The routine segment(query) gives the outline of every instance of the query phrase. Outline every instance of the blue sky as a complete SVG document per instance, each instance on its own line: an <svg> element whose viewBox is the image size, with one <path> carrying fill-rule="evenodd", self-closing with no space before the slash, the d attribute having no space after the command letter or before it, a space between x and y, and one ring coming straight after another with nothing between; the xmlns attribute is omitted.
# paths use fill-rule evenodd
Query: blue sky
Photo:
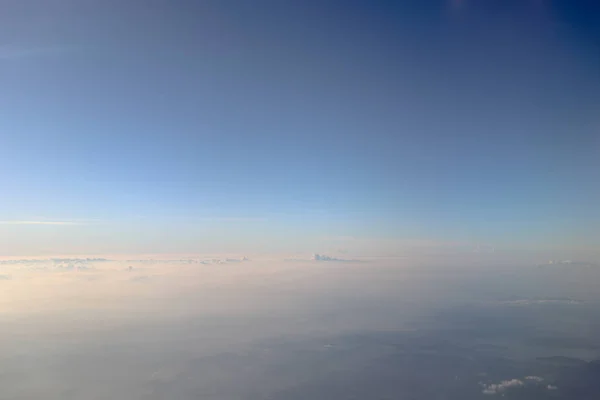
<svg viewBox="0 0 600 400"><path fill-rule="evenodd" d="M59 252L168 252L269 250L302 251L321 246L319 238L343 237L476 243L508 246L594 248L599 246L600 205L600 39L597 7L586 1L326 1L320 2L244 1L8 1L1 3L0 26L0 237L4 242L1 254Z"/></svg>

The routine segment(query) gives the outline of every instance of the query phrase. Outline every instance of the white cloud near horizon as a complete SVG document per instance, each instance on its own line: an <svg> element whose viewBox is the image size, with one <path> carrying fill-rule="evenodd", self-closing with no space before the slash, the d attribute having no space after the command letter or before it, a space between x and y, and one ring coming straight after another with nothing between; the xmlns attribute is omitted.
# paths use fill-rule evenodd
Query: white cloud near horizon
<svg viewBox="0 0 600 400"><path fill-rule="evenodd" d="M316 253L312 256L311 260L314 261L324 261L343 262L355 262L356 260L345 259L337 258L321 254Z"/></svg>
<svg viewBox="0 0 600 400"><path fill-rule="evenodd" d="M520 387L524 386L524 381L517 379L513 379L509 380L506 380L496 384L483 385L484 387L482 393L488 395L492 395L505 392L508 389Z"/></svg>

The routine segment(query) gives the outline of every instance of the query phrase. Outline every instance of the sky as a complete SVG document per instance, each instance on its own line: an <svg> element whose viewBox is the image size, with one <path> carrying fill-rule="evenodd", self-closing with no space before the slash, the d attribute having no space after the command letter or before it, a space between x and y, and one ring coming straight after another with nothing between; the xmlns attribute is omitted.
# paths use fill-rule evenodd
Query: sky
<svg viewBox="0 0 600 400"><path fill-rule="evenodd" d="M0 255L205 252L309 252L335 249L388 254L409 247L477 249L480 244L501 251L600 259L600 102L600 14L594 1L285 1L133 1L1 0L0 13Z"/></svg>

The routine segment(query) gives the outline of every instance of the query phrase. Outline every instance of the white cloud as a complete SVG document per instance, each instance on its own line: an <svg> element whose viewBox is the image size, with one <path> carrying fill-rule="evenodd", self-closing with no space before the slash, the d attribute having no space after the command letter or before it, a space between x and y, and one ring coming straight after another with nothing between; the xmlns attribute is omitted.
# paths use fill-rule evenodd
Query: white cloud
<svg viewBox="0 0 600 400"><path fill-rule="evenodd" d="M351 262L356 260L342 259L341 259L320 254L315 254L312 256L312 260L315 261L327 261L346 262Z"/></svg>
<svg viewBox="0 0 600 400"><path fill-rule="evenodd" d="M482 392L483 394L492 395L505 392L509 389L520 387L524 386L524 382L518 379L513 379L509 380L506 380L496 384L491 384L487 385L483 384L483 388Z"/></svg>
<svg viewBox="0 0 600 400"><path fill-rule="evenodd" d="M312 256L312 260L317 261L337 261L337 259L332 257L327 256L325 255L315 254Z"/></svg>
<svg viewBox="0 0 600 400"><path fill-rule="evenodd" d="M597 263L589 261L584 261L562 260L549 260L547 263L539 264L539 267L569 267L576 268L574 267L585 268L592 268L600 266Z"/></svg>
<svg viewBox="0 0 600 400"><path fill-rule="evenodd" d="M572 305L581 304L583 301L573 299L565 298L550 298L546 299L523 299L511 300L503 301L502 303L510 305L541 305L545 304L552 305L560 305L558 304Z"/></svg>

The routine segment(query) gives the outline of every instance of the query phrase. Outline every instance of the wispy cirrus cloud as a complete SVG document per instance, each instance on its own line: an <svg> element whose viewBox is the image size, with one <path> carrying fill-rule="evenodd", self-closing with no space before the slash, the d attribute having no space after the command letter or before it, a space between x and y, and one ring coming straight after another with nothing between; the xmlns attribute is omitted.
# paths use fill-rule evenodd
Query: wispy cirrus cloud
<svg viewBox="0 0 600 400"><path fill-rule="evenodd" d="M258 217L224 217L217 216L213 217L201 217L197 219L200 221L206 221L227 222L257 222L266 221L267 219L268 218Z"/></svg>
<svg viewBox="0 0 600 400"><path fill-rule="evenodd" d="M36 221L20 220L15 221L0 221L0 224L5 225L81 225L85 224L84 222L74 221Z"/></svg>
<svg viewBox="0 0 600 400"><path fill-rule="evenodd" d="M96 219L54 219L38 217L30 220L0 220L0 225L86 225L116 222L123 221L120 219L104 219L100 220ZM259 222L266 221L266 218L254 217L201 217L194 220L201 222L237 223L240 222ZM136 219L144 220L149 218L143 217L136 217Z"/></svg>

